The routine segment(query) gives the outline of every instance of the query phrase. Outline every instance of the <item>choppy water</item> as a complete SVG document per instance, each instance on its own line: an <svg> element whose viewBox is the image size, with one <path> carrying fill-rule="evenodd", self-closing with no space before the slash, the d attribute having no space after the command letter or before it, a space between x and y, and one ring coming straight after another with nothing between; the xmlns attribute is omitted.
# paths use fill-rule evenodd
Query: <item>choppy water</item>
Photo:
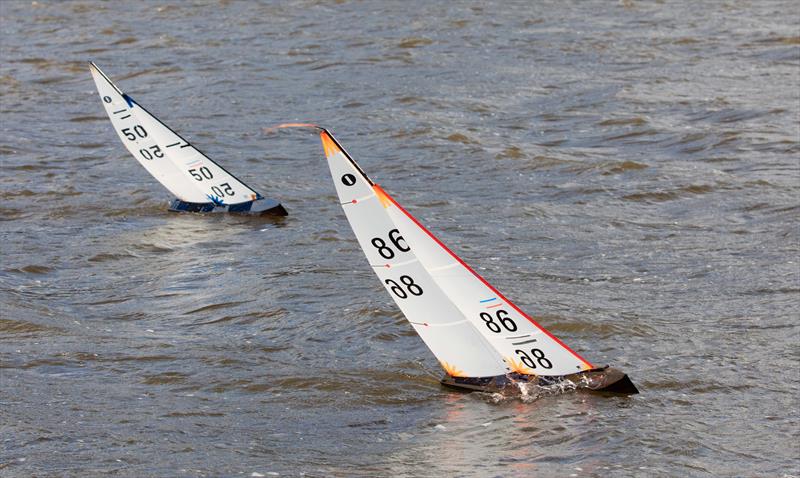
<svg viewBox="0 0 800 478"><path fill-rule="evenodd" d="M59 3L0 2L2 69L0 73L0 314L0 476L52 476L800 476L800 349L798 340L800 220L800 15L794 2L583 2L575 4L379 2ZM575 349L597 363L609 362L629 372L643 394L612 398L574 392L516 399L454 393L438 386L440 369L369 270L335 198L317 137L298 131L265 136L262 127L296 119L327 125L369 173L497 286ZM169 214L167 193L125 152L104 114L86 65L93 59L136 99L262 193L282 199L291 215L284 219Z"/></svg>

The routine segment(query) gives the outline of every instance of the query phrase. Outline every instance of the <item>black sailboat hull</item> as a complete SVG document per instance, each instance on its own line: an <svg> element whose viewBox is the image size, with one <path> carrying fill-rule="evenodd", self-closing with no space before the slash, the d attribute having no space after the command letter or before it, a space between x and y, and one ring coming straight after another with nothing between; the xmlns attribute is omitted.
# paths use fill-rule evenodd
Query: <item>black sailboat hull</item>
<svg viewBox="0 0 800 478"><path fill-rule="evenodd" d="M573 384L578 388L598 392L629 395L638 394L638 390L628 376L619 370L611 367L605 367L563 376L537 376L523 375L514 373L492 377L454 377L447 375L440 382L444 386L466 392L474 391L489 392L502 392L506 391L513 392L519 389L515 386L520 383L528 383L543 386L549 386L561 383L566 385Z"/></svg>
<svg viewBox="0 0 800 478"><path fill-rule="evenodd" d="M222 212L266 216L287 216L288 212L283 207L277 200L265 198L261 198L256 200L232 205L216 204L212 202L204 203L193 203L175 199L170 203L169 210L173 212L197 212L212 213Z"/></svg>

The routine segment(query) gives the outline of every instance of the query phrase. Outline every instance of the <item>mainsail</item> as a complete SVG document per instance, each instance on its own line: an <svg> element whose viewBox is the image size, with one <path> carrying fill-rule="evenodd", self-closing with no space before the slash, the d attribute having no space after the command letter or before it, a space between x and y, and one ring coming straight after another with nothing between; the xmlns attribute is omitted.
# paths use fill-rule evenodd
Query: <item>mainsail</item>
<svg viewBox="0 0 800 478"><path fill-rule="evenodd" d="M180 200L191 203L213 203L217 205L233 205L261 199L259 194L236 178L159 120L117 87L95 64L91 62L91 72L106 111L120 139L132 155L162 184Z"/></svg>
<svg viewBox="0 0 800 478"><path fill-rule="evenodd" d="M523 375L562 376L593 369L593 365L576 354L507 299L440 242L381 188L372 182L326 129L320 133L325 153L342 206L364 252L373 268L410 322L442 364L449 376L458 377L487 377L515 373Z"/></svg>

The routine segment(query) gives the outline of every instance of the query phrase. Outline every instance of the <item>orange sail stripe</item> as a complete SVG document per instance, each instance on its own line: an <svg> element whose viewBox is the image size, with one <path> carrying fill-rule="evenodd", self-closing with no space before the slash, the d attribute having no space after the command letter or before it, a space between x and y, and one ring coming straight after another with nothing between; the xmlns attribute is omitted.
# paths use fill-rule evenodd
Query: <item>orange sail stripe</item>
<svg viewBox="0 0 800 478"><path fill-rule="evenodd" d="M508 365L512 372L528 375L536 375L530 368L526 366L521 362L517 362L514 358L507 357L503 359Z"/></svg>
<svg viewBox="0 0 800 478"><path fill-rule="evenodd" d="M579 360L584 363L587 369L595 368L590 362L583 358L539 324L531 317L510 301L483 278L446 246L414 217L385 192L381 189L382 195L387 199L401 211L428 235L432 239L449 254L499 297L502 300L528 320L536 327L555 341Z"/></svg>
<svg viewBox="0 0 800 478"><path fill-rule="evenodd" d="M449 376L454 377L466 377L463 371L459 369L455 366L448 363L442 360L440 363L442 367Z"/></svg>
<svg viewBox="0 0 800 478"><path fill-rule="evenodd" d="M384 208L388 208L392 203L390 199L383 189L379 185L375 184L373 187L373 189Z"/></svg>
<svg viewBox="0 0 800 478"><path fill-rule="evenodd" d="M329 158L339 152L341 152L339 148L326 131L321 131L320 135L326 157Z"/></svg>

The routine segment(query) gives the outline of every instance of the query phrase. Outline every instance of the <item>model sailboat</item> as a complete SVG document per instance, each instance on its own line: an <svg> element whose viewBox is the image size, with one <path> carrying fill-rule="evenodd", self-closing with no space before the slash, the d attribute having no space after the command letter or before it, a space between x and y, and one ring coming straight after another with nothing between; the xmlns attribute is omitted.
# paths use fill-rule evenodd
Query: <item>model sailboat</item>
<svg viewBox="0 0 800 478"><path fill-rule="evenodd" d="M416 331L440 362L446 373L441 382L447 386L471 390L496 391L522 383L551 384L559 382L570 382L593 390L630 394L639 392L627 376L614 368L595 366L572 350L494 288L432 234L380 187L372 181L326 129L319 128L323 146L341 204L352 228L372 268Z"/></svg>
<svg viewBox="0 0 800 478"><path fill-rule="evenodd" d="M170 211L205 212L229 212L286 216L287 212L277 200L265 198L224 169L159 120L117 87L94 63L90 63L91 72L105 109L116 131L124 145L143 167L177 198L170 203Z"/></svg>

